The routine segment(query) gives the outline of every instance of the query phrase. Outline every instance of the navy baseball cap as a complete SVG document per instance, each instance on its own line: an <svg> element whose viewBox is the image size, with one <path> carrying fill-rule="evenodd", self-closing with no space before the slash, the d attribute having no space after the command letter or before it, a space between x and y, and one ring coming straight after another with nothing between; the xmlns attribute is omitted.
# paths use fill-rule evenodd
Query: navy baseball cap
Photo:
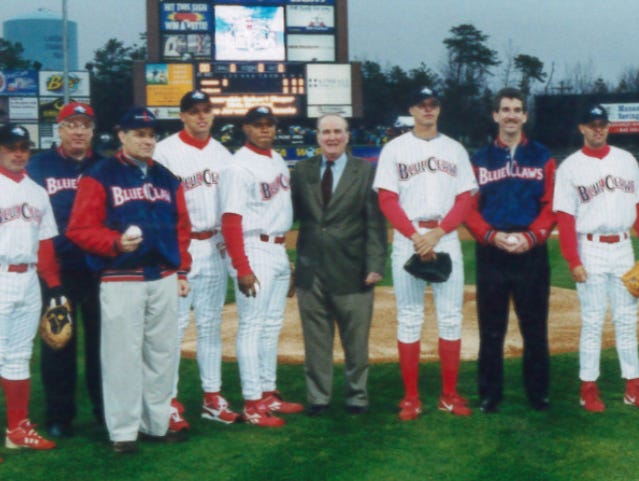
<svg viewBox="0 0 639 481"><path fill-rule="evenodd" d="M149 110L142 107L134 107L125 113L121 118L117 126L118 130L129 130L147 128L155 129L157 127L156 116Z"/></svg>
<svg viewBox="0 0 639 481"><path fill-rule="evenodd" d="M10 123L0 128L0 145L9 145L20 142L25 142L31 145L30 137L29 133L27 129L17 124L13 123Z"/></svg>
<svg viewBox="0 0 639 481"><path fill-rule="evenodd" d="M439 102L439 96L437 92L433 89L427 86L422 86L411 93L408 100L408 106L409 108L419 104L427 99L433 99Z"/></svg>
<svg viewBox="0 0 639 481"><path fill-rule="evenodd" d="M605 108L600 104L591 104L582 112L579 120L579 124L588 124L595 121L601 121L605 123L609 122L608 114Z"/></svg>
<svg viewBox="0 0 639 481"><path fill-rule="evenodd" d="M180 112L186 112L199 103L205 103L210 104L210 99L209 95L204 92L198 90L194 90L187 93L181 98L180 105Z"/></svg>
<svg viewBox="0 0 639 481"><path fill-rule="evenodd" d="M267 106L259 106L249 109L245 115L242 124L251 124L262 119L268 119L274 123L277 123L277 120L271 108Z"/></svg>

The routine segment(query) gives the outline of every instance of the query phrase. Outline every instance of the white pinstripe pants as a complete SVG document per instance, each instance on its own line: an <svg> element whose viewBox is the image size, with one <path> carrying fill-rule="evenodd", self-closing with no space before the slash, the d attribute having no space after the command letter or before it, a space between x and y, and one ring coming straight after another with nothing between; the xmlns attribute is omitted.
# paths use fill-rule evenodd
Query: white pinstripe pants
<svg viewBox="0 0 639 481"><path fill-rule="evenodd" d="M227 266L217 245L224 241L220 233L210 239L202 240L192 240L189 250L193 259L192 269L189 274L188 279L191 289L187 297L179 297L178 304L178 360L180 359L181 345L185 331L190 321L191 306L194 310L197 332L197 359L203 392L217 392L221 390L222 382L221 376L222 354L221 328L222 314L226 293L228 275ZM178 362L173 393L173 397L177 397L179 376L179 362Z"/></svg>
<svg viewBox="0 0 639 481"><path fill-rule="evenodd" d="M29 365L33 349L33 341L37 331L42 306L40 287L35 269L31 269L27 272L23 273L0 272L0 288L2 292L0 296L0 377L9 380L23 380L30 378Z"/></svg>
<svg viewBox="0 0 639 481"><path fill-rule="evenodd" d="M403 269L403 265L414 252L413 242L396 231L394 234L393 251L391 256L394 292L396 297L398 324L397 337L401 343L413 343L420 340L422 327L424 320L424 293L426 286L426 282L411 275ZM446 340L457 340L461 338L462 310L464 278L463 263L460 244L456 230L442 237L435 248L436 252L446 252L451 256L452 264L452 272L447 282L431 284L433 292L439 337ZM419 229L420 233L426 232L426 229Z"/></svg>
<svg viewBox="0 0 639 481"><path fill-rule="evenodd" d="M595 381L599 377L600 369L601 336L608 304L610 305L615 332L616 345L621 371L622 378L629 379L639 378L639 363L637 347L637 300L627 290L619 277L633 265L634 255L630 239L618 243L608 244L590 241L580 238L579 243L580 257L588 275L586 282L576 284L578 296L580 301L582 325L580 340L580 380L585 381Z"/></svg>
<svg viewBox="0 0 639 481"><path fill-rule="evenodd" d="M277 353L278 341L283 319L290 276L290 266L284 245L264 242L251 236L245 240L245 250L252 269L260 284L260 290L256 297L247 297L239 291L236 275L234 271L236 301L239 315L239 321L236 344L243 397L247 400L259 400L264 392L276 390Z"/></svg>

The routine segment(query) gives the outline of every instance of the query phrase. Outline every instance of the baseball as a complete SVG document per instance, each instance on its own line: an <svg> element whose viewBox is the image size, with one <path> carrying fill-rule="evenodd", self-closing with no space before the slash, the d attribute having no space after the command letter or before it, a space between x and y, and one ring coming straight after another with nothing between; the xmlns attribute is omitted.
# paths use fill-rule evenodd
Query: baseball
<svg viewBox="0 0 639 481"><path fill-rule="evenodd" d="M517 239L516 236L512 235L510 235L506 238L506 242L511 245L513 245L517 243Z"/></svg>
<svg viewBox="0 0 639 481"><path fill-rule="evenodd" d="M128 227L124 233L125 234L132 238L137 238L142 236L142 231L139 226L135 225L132 225Z"/></svg>

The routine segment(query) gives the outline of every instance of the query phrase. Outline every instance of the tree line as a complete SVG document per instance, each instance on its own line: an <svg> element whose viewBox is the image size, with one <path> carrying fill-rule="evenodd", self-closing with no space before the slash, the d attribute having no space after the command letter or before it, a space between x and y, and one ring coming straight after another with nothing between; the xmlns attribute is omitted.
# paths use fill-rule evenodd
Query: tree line
<svg viewBox="0 0 639 481"><path fill-rule="evenodd" d="M639 92L639 67L628 67L616 83L612 84L597 76L592 62L576 63L566 77L558 80L554 63L548 66L536 56L517 51L510 42L501 58L498 53L486 44L490 37L470 23L452 27L443 42L446 50L445 66L438 72L423 63L414 68L406 70L398 66L382 66L376 62L366 60L361 63L363 86L364 116L356 122L363 128L392 125L398 116L407 115L406 104L408 93L421 86L427 85L437 89L440 93L444 107L440 123L442 130L467 144L483 143L493 132L493 124L490 117L491 101L494 91L504 86L517 86L527 95L586 94ZM98 119L98 126L103 130L115 124L121 115L133 102L132 65L134 61L146 59L146 47L135 44L128 46L113 37L103 47L95 51L93 60L85 65L91 75L91 95ZM39 68L39 63L22 58L22 46L0 38L0 69ZM145 41L145 35L141 33L141 40Z"/></svg>

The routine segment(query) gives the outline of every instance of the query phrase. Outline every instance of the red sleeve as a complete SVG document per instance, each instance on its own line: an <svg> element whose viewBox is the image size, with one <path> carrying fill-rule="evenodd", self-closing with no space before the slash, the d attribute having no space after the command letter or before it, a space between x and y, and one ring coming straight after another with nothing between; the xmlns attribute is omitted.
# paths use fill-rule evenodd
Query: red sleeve
<svg viewBox="0 0 639 481"><path fill-rule="evenodd" d="M383 189L378 189L378 196L380 209L392 226L404 236L410 239L416 230L399 203L399 196L397 193Z"/></svg>
<svg viewBox="0 0 639 481"><path fill-rule="evenodd" d="M636 219L634 225L634 229L638 236L639 234L639 203L637 204L636 205Z"/></svg>
<svg viewBox="0 0 639 481"><path fill-rule="evenodd" d="M556 173L556 163L554 159L550 159L546 164L545 171L545 190L544 195L540 201L542 206L541 210L538 216L530 225L526 234L531 245L541 244L546 241L557 221L556 217L552 209L553 201L555 173Z"/></svg>
<svg viewBox="0 0 639 481"><path fill-rule="evenodd" d="M84 177L79 181L78 189L65 235L82 249L90 253L106 257L115 257L118 253L117 245L121 237L120 232L107 228L104 224L106 216L106 193L103 186L93 178Z"/></svg>
<svg viewBox="0 0 639 481"><path fill-rule="evenodd" d="M578 254L577 243L576 224L575 217L572 215L558 210L556 217L558 222L560 247L563 257L567 262L571 270L582 264Z"/></svg>
<svg viewBox="0 0 639 481"><path fill-rule="evenodd" d="M178 216L177 225L177 233L181 262L180 269L178 274L181 279L186 279L186 274L190 271L192 260L191 256L188 250L190 243L190 235L192 227L186 204L183 186L181 183L176 193L176 203Z"/></svg>
<svg viewBox="0 0 639 481"><path fill-rule="evenodd" d="M51 238L39 241L37 269L39 275L50 289L61 285L60 277L59 274L60 270L55 253L53 244L53 240Z"/></svg>
<svg viewBox="0 0 639 481"><path fill-rule="evenodd" d="M458 228L467 216L472 206L473 200L470 190L456 196L454 205L439 225L446 233L448 233Z"/></svg>
<svg viewBox="0 0 639 481"><path fill-rule="evenodd" d="M469 231L480 244L492 244L496 233L492 226L485 221L479 210L479 202L480 194L478 193L471 197L471 204L467 215L464 222Z"/></svg>
<svg viewBox="0 0 639 481"><path fill-rule="evenodd" d="M250 275L252 272L244 247L242 224L242 215L231 213L224 213L222 217L221 227L226 246L227 252L231 258L233 267L236 269L238 277Z"/></svg>

